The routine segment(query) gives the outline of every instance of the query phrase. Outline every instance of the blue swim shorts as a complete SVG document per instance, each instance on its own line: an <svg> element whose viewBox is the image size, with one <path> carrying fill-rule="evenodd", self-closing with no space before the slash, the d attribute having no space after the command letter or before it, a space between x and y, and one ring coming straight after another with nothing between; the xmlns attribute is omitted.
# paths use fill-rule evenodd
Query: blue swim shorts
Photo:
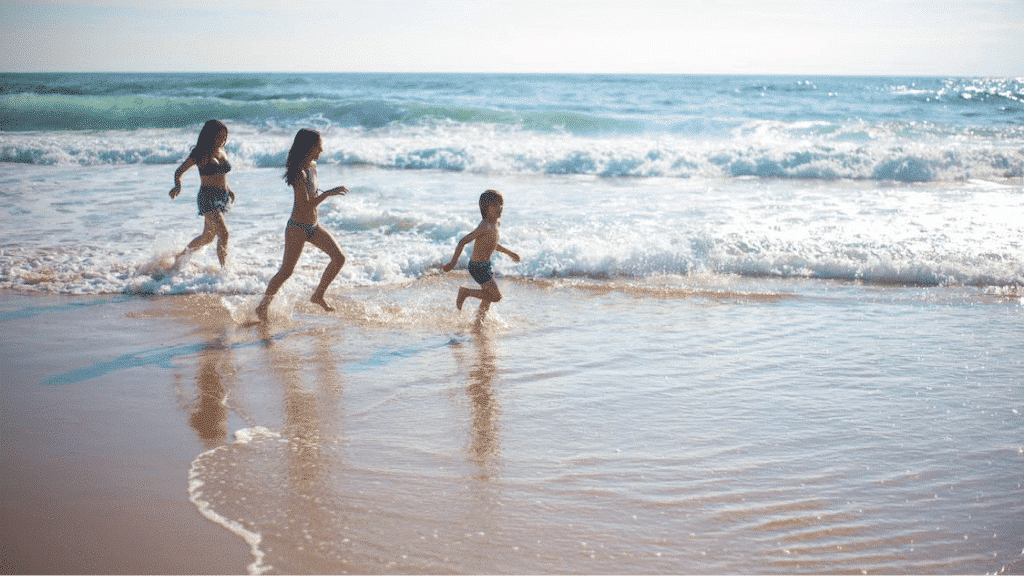
<svg viewBox="0 0 1024 576"><path fill-rule="evenodd" d="M490 261L482 262L470 261L468 265L468 270L473 279L482 285L493 280L492 271L492 262Z"/></svg>

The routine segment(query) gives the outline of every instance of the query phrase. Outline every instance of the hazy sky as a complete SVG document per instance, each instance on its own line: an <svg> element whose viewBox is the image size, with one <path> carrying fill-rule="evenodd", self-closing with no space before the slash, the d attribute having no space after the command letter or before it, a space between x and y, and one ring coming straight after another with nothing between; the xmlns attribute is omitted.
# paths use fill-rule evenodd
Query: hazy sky
<svg viewBox="0 0 1024 576"><path fill-rule="evenodd" d="M386 71L409 72L574 72L961 75L1024 76L1024 0L521 0L517 1L341 0L3 0L0 4L0 71Z"/></svg>

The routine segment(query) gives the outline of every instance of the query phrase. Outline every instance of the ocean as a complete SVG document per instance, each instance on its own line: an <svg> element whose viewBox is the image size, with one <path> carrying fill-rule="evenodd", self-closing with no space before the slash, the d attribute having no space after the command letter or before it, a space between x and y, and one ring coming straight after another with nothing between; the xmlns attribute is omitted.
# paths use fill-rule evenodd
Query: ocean
<svg viewBox="0 0 1024 576"><path fill-rule="evenodd" d="M180 480L198 515L239 536L251 550L249 573L1024 573L1024 78L430 74L154 74L0 74L0 291L99 306L127 302L156 308L140 318L177 318L183 332L90 362L55 366L34 385L72 388L125 371L160 368L175 373L178 410L204 444ZM292 193L282 180L284 159L297 128L321 130L320 187L347 186L351 193L322 203L319 222L336 237L348 260L327 295L338 311L324 314L307 302L328 259L309 246L272 307L269 326L253 326L255 305L280 264ZM231 234L227 267L221 270L211 244L175 270L169 262L203 226L195 208L196 171L185 173L182 196L169 200L174 170L188 155L203 122L214 117L227 124L235 203L226 218ZM523 257L519 264L496 254L494 270L504 296L481 325L453 306L458 285L470 285L465 255L454 273L440 273L459 239L479 223L477 197L489 187L503 192L502 243ZM50 307L13 307L0 318L6 326L49 314Z"/></svg>

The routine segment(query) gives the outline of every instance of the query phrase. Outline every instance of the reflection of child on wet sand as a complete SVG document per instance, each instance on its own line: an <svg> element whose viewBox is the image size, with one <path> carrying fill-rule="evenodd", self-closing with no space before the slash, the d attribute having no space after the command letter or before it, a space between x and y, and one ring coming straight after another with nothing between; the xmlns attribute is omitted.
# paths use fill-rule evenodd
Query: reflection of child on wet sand
<svg viewBox="0 0 1024 576"><path fill-rule="evenodd" d="M481 302L479 310L481 314L486 313L491 303L500 301L502 296L492 276L492 264L490 259L494 251L502 252L511 257L514 262L519 262L521 257L499 244L499 221L503 208L503 199L500 193L494 190L487 190L480 196L479 205L483 219L477 228L459 241L452 259L442 267L444 273L453 270L466 244L470 242L474 243L468 270L472 277L481 285L481 289L459 288L456 305L460 312L466 297L480 298Z"/></svg>

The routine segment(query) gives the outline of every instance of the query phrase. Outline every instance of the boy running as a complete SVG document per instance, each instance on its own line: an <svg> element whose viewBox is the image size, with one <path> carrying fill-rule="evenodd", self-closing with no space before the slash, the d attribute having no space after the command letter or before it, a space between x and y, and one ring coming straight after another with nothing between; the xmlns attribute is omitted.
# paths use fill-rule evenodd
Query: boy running
<svg viewBox="0 0 1024 576"><path fill-rule="evenodd" d="M521 257L499 244L499 221L503 208L503 199L500 193L494 190L487 190L480 196L479 205L483 219L478 227L460 240L451 261L441 267L444 272L451 271L455 266L466 244L473 241L474 245L468 268L470 274L481 286L480 290L460 286L455 304L460 311L466 298L470 297L479 298L481 302L479 312L485 314L491 303L500 301L502 296L492 276L492 266L491 257L494 251L502 252L511 257L514 262L519 262Z"/></svg>

